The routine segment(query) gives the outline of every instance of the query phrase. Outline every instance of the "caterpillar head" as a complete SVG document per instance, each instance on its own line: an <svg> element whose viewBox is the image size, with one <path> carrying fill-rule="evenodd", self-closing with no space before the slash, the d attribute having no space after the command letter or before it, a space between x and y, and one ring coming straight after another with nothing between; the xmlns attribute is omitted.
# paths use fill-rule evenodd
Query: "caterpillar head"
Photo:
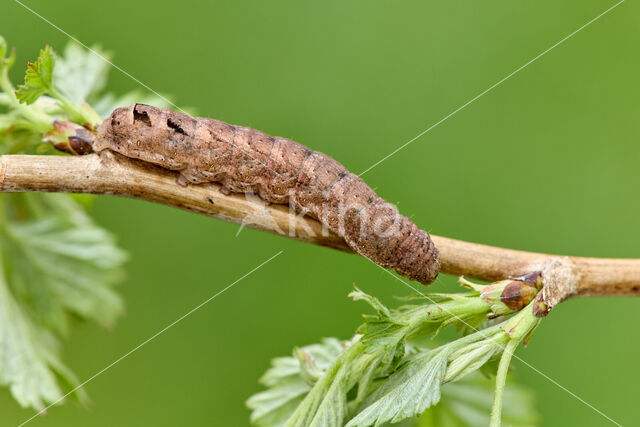
<svg viewBox="0 0 640 427"><path fill-rule="evenodd" d="M195 120L186 114L177 113L167 109L159 109L150 105L134 104L135 105L115 109L110 116L98 127L96 140L93 147L97 152L107 149L114 151L129 157L156 164L169 169L178 170L184 168L184 157L189 151Z"/></svg>

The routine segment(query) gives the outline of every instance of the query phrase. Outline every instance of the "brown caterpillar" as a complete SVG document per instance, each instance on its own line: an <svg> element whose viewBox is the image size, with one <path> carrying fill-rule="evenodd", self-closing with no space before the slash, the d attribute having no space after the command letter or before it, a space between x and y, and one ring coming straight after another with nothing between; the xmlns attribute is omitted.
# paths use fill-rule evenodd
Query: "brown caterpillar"
<svg viewBox="0 0 640 427"><path fill-rule="evenodd" d="M437 276L441 264L439 254L428 234L407 218L399 214L394 206L377 196L367 184L332 158L288 139L271 136L251 128L235 126L209 118L196 118L166 109L161 110L148 105L136 104L130 107L116 109L98 128L93 148L96 152L107 149L169 169L181 172L178 180L182 185L212 182L222 183L224 192L253 193L270 203L288 204L297 212L306 214L321 221L329 229L343 237L354 251L387 268L392 268L402 275L425 284L431 283Z"/></svg>

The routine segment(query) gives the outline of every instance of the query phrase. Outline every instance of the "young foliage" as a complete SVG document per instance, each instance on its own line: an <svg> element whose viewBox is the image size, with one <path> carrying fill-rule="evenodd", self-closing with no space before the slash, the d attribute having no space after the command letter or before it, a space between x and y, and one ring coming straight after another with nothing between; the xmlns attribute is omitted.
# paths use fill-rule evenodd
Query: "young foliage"
<svg viewBox="0 0 640 427"><path fill-rule="evenodd" d="M77 381L73 374L62 363L59 357L59 343L56 337L49 330L38 325L31 316L28 310L15 299L5 278L5 274L0 274L0 343L0 361L0 381L2 385L9 386L12 394L19 404L25 407L29 406L40 410L45 407L45 403L55 401L62 397L63 393L59 385L59 380L63 381L67 387L75 385ZM76 397L84 401L84 395L80 392Z"/></svg>
<svg viewBox="0 0 640 427"><path fill-rule="evenodd" d="M312 384L330 368L350 343L340 341L334 338L326 338L319 344L310 345L295 350L295 357L285 357L277 358L272 361L272 366L258 381L269 389L251 397L246 403L252 409L251 422L261 426L278 426L283 425L311 388ZM310 375L310 366L313 366L314 374Z"/></svg>
<svg viewBox="0 0 640 427"><path fill-rule="evenodd" d="M365 323L358 329L358 333L331 365L319 368L311 352L295 351L298 363L290 358L276 359L266 375L271 379L277 368L280 373L286 361L286 385L296 384L295 393L286 395L288 390L279 383L262 381L269 389L249 399L248 406L253 410L252 422L260 426L303 426L312 425L360 427L398 422L419 416L440 402L444 384L462 380L481 369L501 355L506 346L515 346L537 326L539 319L533 314L534 296L527 296L527 305L508 320L480 329L479 321L496 316L495 310L505 311L505 305L496 307L494 288L498 286L508 287L521 280L513 279L498 285L494 284L487 286L493 296L487 299L480 284L474 292L458 294L430 294L409 298L410 301L430 301L420 305L406 305L394 310L388 308L375 298L357 289L349 295L354 299L366 301L377 314L363 316ZM416 340L437 333L441 328L454 324L460 326L465 333L463 337L432 349L422 349L415 344ZM266 412L279 414L277 419L263 417ZM462 412L467 407L458 405Z"/></svg>
<svg viewBox="0 0 640 427"><path fill-rule="evenodd" d="M98 46L93 46L92 50L101 56L87 52L85 48L74 42L69 42L65 48L63 56L58 59L55 65L53 79L57 89L69 99L74 105L81 105L86 102L92 104L99 99L101 92L106 88L108 73L111 65L104 59L111 60L112 56L109 52L105 52Z"/></svg>
<svg viewBox="0 0 640 427"><path fill-rule="evenodd" d="M62 362L60 356L62 339L67 336L74 320L92 320L104 327L112 327L123 310L123 304L113 287L123 276L122 266L126 259L125 253L117 246L112 235L94 223L87 214L84 206L90 203L91 197L54 194L2 194L0 198L0 384L8 386L13 396L21 405L39 410L60 399L78 384L78 380ZM72 128L99 123L102 119L87 102L100 102L105 106L119 98L111 94L100 94L105 85L108 63L74 44L70 44L60 58L49 45L45 47L36 61L28 64L24 83L16 89L8 78L8 71L15 61L4 39L0 36L0 153L29 153L51 151L51 144L44 142L45 134L52 130L55 122L61 129ZM82 401L87 400L81 390L70 396ZM149 98L151 103L162 106L164 101Z"/></svg>
<svg viewBox="0 0 640 427"><path fill-rule="evenodd" d="M18 86L16 96L21 103L32 104L42 95L52 90L52 83L53 71L55 63L55 54L48 44L42 51L41 49L39 58L34 63L28 62L24 84Z"/></svg>
<svg viewBox="0 0 640 427"><path fill-rule="evenodd" d="M29 204L33 212L31 221L8 222L3 239L7 242L6 259L13 267L9 275L13 289L20 301L31 308L40 322L61 334L68 333L69 312L84 318L93 320L105 327L111 327L123 310L123 303L111 287L122 277L121 266L126 258L124 252L116 246L113 236L102 228L95 225L80 206L68 197L58 194L28 195L22 196Z"/></svg>
<svg viewBox="0 0 640 427"><path fill-rule="evenodd" d="M450 427L473 426L485 426L489 424L490 419L492 384L485 376L474 374L455 383L446 384L442 388L442 398L438 405L424 412L422 416L414 422L406 424L416 427ZM535 410L534 400L531 392L511 382L504 396L504 405L503 420L504 424L513 427L528 427L538 425L538 416Z"/></svg>
<svg viewBox="0 0 640 427"><path fill-rule="evenodd" d="M440 402L441 393L440 389L447 367L448 354L446 350L436 350L418 353L406 361L404 366L373 393L365 404L365 409L346 425L351 427L360 426L380 425L387 422L393 423L421 414L428 408Z"/></svg>

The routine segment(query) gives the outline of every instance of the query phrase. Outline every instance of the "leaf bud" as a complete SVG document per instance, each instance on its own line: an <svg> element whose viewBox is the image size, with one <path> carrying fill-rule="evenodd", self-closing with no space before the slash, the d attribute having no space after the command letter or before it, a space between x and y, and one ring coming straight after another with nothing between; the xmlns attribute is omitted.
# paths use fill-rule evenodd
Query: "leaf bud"
<svg viewBox="0 0 640 427"><path fill-rule="evenodd" d="M92 146L93 136L90 131L83 127L70 122L66 122L54 121L52 130L46 133L43 139L44 141L53 143L54 147L60 151L75 155L84 155L92 152Z"/></svg>
<svg viewBox="0 0 640 427"><path fill-rule="evenodd" d="M543 298L543 294L539 293L535 299L535 301L533 307L533 314L537 317L545 317L549 314L549 309Z"/></svg>
<svg viewBox="0 0 640 427"><path fill-rule="evenodd" d="M490 305L492 313L496 316L508 314L519 311L529 304L536 296L542 286L542 277L540 271L519 276L512 277L508 279L495 282L488 285L481 285L472 283L461 277L460 282L465 286L480 292L480 297Z"/></svg>

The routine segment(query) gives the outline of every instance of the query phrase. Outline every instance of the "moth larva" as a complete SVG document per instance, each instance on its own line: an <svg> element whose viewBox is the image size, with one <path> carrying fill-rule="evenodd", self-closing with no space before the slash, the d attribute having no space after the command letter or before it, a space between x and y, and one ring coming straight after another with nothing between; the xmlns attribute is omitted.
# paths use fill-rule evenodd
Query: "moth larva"
<svg viewBox="0 0 640 427"><path fill-rule="evenodd" d="M396 208L381 198L363 181L332 158L288 139L270 136L254 129L232 125L209 118L194 118L188 115L140 104L116 109L98 128L93 148L96 152L107 149L179 172L180 184L214 182L221 183L225 192L254 193L269 203L288 204L297 212L302 212L320 221L331 230L344 238L354 251L387 268L392 268L402 275L425 284L432 282L440 270L439 254L428 234L407 218L399 214Z"/></svg>

